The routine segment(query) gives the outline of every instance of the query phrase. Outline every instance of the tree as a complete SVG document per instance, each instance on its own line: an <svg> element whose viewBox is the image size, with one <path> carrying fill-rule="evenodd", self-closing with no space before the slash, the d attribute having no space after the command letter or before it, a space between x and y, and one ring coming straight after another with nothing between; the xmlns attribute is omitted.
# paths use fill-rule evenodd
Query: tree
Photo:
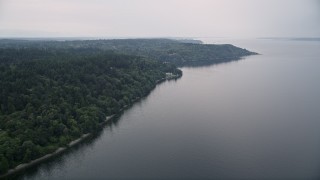
<svg viewBox="0 0 320 180"><path fill-rule="evenodd" d="M0 172L1 174L7 172L9 168L9 165L7 160L4 156L0 156Z"/></svg>

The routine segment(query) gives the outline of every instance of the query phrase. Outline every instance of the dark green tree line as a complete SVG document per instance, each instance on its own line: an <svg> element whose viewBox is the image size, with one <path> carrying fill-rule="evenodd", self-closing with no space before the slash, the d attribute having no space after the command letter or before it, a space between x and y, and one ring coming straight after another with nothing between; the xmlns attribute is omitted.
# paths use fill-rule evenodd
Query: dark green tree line
<svg viewBox="0 0 320 180"><path fill-rule="evenodd" d="M182 74L174 65L159 62L136 56L122 55L98 49L69 48L65 49L21 48L0 48L0 164L0 174L21 163L25 163L51 152L86 133L98 131L99 124L105 120L106 116L116 113L125 106L130 104L137 98L144 96L152 90L158 80L164 78L166 72L172 72L176 74Z"/></svg>

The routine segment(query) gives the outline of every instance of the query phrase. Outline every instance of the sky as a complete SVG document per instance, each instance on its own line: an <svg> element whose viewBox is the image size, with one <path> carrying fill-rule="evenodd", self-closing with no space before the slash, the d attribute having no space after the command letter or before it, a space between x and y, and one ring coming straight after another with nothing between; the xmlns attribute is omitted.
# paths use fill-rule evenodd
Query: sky
<svg viewBox="0 0 320 180"><path fill-rule="evenodd" d="M320 0L0 0L0 37L119 37L320 37Z"/></svg>

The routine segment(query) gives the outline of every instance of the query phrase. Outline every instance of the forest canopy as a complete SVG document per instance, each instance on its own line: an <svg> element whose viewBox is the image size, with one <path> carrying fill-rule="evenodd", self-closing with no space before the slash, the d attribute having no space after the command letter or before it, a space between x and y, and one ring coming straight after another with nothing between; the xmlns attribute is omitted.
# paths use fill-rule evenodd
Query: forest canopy
<svg viewBox="0 0 320 180"><path fill-rule="evenodd" d="M150 92L159 80L165 78L165 73L170 72L181 76L181 71L171 64L167 64L135 56L124 55L93 49L51 49L47 50L34 48L25 48L23 49L0 49L0 164L0 172L3 173L21 163L25 163L51 152L77 138L83 134L96 131L107 116L118 112L122 108Z"/></svg>
<svg viewBox="0 0 320 180"><path fill-rule="evenodd" d="M23 48L27 47L32 48L40 48L47 49L56 48L60 49L71 48L80 49L80 48L89 50L93 48L103 50L110 50L118 53L146 57L163 62L169 62L181 66L191 63L197 62L218 63L231 61L246 56L256 54L256 53L228 44L203 44L198 40L183 40L161 39L114 39L112 40L90 40L56 41L49 41L39 40L35 41L21 40L0 40L0 47L15 48Z"/></svg>
<svg viewBox="0 0 320 180"><path fill-rule="evenodd" d="M21 40L0 40L0 170L0 174L22 163L26 163L32 160L53 152L59 147L65 146L70 142L84 134L97 131L107 116L117 113L123 108L149 93L159 81L165 79L168 73L180 77L183 73L175 66L197 61L207 61L214 63L230 61L254 53L231 45L204 45L196 41L179 41L164 39L133 39L129 40L105 40L49 41L39 40L35 41Z"/></svg>

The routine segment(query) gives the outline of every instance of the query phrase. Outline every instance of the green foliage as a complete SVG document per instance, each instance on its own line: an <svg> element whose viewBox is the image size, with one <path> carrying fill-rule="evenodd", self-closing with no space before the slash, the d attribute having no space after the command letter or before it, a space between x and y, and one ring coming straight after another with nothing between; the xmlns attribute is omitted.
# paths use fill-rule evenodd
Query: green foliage
<svg viewBox="0 0 320 180"><path fill-rule="evenodd" d="M99 49L80 49L68 48L64 49L58 48L33 48L28 46L24 48L0 48L0 156L0 174L19 164L27 162L54 151L59 147L67 145L71 141L80 137L83 133L95 132L106 117L117 112L124 107L132 103L135 99L143 96L150 92L158 80L164 78L166 72L181 73L176 67L170 64L155 61L140 57L127 55L121 55Z"/></svg>
<svg viewBox="0 0 320 180"><path fill-rule="evenodd" d="M8 168L9 170L9 165L7 159L2 155L0 158L0 173L4 173L7 172Z"/></svg>
<svg viewBox="0 0 320 180"><path fill-rule="evenodd" d="M156 83L165 78L167 72L181 77L182 73L175 65L185 65L189 63L207 61L214 63L224 62L236 59L246 55L255 54L246 50L230 45L204 45L196 41L177 41L165 39L133 39L131 40L105 40L83 41L44 41L0 40L0 164L0 173L3 173L21 163L28 162L46 154L54 152L58 147L63 146L85 133L95 132L106 117L117 112L133 102L138 98L146 95L155 87Z"/></svg>

